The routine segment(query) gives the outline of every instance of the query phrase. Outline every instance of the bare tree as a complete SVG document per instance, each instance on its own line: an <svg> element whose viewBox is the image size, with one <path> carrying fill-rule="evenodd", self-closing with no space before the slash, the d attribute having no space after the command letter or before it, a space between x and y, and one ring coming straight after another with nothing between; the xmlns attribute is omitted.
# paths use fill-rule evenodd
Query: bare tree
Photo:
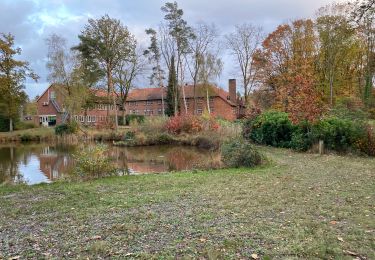
<svg viewBox="0 0 375 260"><path fill-rule="evenodd" d="M194 109L194 113L195 115L197 105L196 94L196 88L199 78L199 74L204 66L207 59L205 59L210 51L214 48L218 49L216 45L216 40L218 36L216 28L214 24L210 26L204 23L198 23L193 29L195 37L190 39L189 43L190 53L185 55L186 65L193 82Z"/></svg>
<svg viewBox="0 0 375 260"><path fill-rule="evenodd" d="M57 89L64 98L64 108L56 107L63 115L63 123L65 120L69 121L72 114L80 110L84 104L88 95L87 90L87 86L84 86L82 72L79 59L78 54L71 50L66 45L66 39L56 34L52 34L47 38L45 39L48 49L46 66L49 72L47 79L52 84L58 85Z"/></svg>
<svg viewBox="0 0 375 260"><path fill-rule="evenodd" d="M201 83L202 89L206 95L207 109L209 113L211 113L209 100L211 89L211 85L214 80L219 77L221 73L223 68L223 64L222 60L218 57L218 53L206 53L206 55L202 56L202 59L200 68L198 74L198 78L200 85Z"/></svg>
<svg viewBox="0 0 375 260"><path fill-rule="evenodd" d="M145 67L146 63L143 54L141 50L136 48L136 42L134 42L134 48L128 58L121 60L117 66L114 71L114 83L116 91L116 94L120 102L122 109L122 113L123 123L125 122L125 118L126 112L125 107L126 101L128 97L129 92L134 86L134 81L143 71Z"/></svg>
<svg viewBox="0 0 375 260"><path fill-rule="evenodd" d="M231 52L231 54L235 59L238 67L241 73L245 102L248 103L248 99L249 95L256 85L257 72L257 68L254 61L254 55L261 45L263 38L262 27L257 27L251 24L243 24L235 26L235 31L225 36L227 47Z"/></svg>

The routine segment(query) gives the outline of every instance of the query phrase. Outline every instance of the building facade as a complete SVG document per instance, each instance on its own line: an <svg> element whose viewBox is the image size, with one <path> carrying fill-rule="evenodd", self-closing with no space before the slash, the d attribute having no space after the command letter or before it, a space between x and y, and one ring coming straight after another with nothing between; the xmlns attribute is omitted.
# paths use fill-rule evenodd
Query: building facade
<svg viewBox="0 0 375 260"><path fill-rule="evenodd" d="M186 85L180 88L180 113L195 114L200 115L207 111L216 116L228 120L234 120L240 117L243 109L242 100L237 98L236 89L236 80L230 78L229 83L229 92L215 86L198 86ZM130 91L125 106L125 113L148 116L163 116L167 105L165 101L166 94L166 88L151 88L135 89ZM37 105L38 115L36 120L39 125L48 126L54 126L65 122L70 116L64 108L64 96L57 85L52 85L37 99ZM100 98L106 96L107 92L98 90L95 95L98 99L91 108L83 110L79 114L72 115L72 119L81 123L94 126L105 125L108 121L113 120L116 108L119 116L122 115L119 104L115 107L107 102L100 101Z"/></svg>

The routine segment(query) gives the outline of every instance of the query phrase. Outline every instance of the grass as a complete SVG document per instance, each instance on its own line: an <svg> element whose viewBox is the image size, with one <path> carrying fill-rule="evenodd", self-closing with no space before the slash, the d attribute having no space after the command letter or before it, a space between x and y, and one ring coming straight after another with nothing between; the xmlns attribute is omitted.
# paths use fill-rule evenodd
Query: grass
<svg viewBox="0 0 375 260"><path fill-rule="evenodd" d="M0 132L0 142L19 141L21 141L21 138L26 137L30 138L33 140L49 140L53 139L55 135L54 132L54 128L40 127L38 128L34 128L23 130L16 130L12 132Z"/></svg>
<svg viewBox="0 0 375 260"><path fill-rule="evenodd" d="M375 159L330 155L321 156L310 154L295 153L289 150L262 147L261 149L272 162L268 165L253 169L228 169L212 171L185 172L169 174L119 177L108 178L84 183L55 183L51 185L21 186L5 186L0 188L0 258L18 257L27 258L125 258L156 259L175 258L198 258L217 259L250 258L253 253L261 258L304 259L322 258L327 259L375 259Z"/></svg>

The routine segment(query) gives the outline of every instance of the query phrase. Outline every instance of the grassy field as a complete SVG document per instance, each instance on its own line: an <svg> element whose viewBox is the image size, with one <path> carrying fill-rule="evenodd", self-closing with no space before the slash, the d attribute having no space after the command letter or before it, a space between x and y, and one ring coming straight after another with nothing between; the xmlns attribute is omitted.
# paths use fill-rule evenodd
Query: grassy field
<svg viewBox="0 0 375 260"><path fill-rule="evenodd" d="M370 158L346 157L332 155L320 156L264 147L260 148L272 161L269 165L254 169L236 169L108 178L84 183L56 183L51 185L0 187L0 258L18 257L22 258L90 258L95 257L161 259L178 257L217 259L242 259L251 258L272 259L276 258L375 259L375 160Z"/></svg>

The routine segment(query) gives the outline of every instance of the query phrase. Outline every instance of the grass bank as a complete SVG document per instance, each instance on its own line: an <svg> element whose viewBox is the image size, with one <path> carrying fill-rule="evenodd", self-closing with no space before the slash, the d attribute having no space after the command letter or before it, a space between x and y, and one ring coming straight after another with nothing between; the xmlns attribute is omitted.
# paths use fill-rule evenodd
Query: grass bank
<svg viewBox="0 0 375 260"><path fill-rule="evenodd" d="M23 130L17 130L10 132L0 132L0 142L10 142L31 141L51 141L55 139L55 137L54 128L51 128L42 127L38 128L34 128Z"/></svg>
<svg viewBox="0 0 375 260"><path fill-rule="evenodd" d="M203 257L212 259L219 258L250 258L254 254L261 258L303 258L371 259L375 259L375 193L375 159L329 155L321 156L293 152L289 150L261 147L262 152L273 161L270 165L254 169L233 169L140 176L117 177L82 183L57 183L50 185L0 187L0 258L16 257L53 258L84 258L89 257L136 258Z"/></svg>

